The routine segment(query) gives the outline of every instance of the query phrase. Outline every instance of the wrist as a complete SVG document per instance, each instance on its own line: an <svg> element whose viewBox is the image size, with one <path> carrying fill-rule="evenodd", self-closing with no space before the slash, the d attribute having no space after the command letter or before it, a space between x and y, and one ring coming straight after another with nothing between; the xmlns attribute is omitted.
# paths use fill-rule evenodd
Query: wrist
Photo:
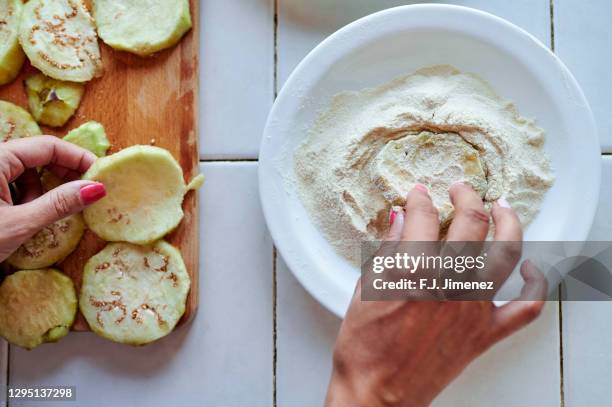
<svg viewBox="0 0 612 407"><path fill-rule="evenodd" d="M371 406L375 407L379 405L373 404L371 400L364 399L364 394L347 380L347 378L339 374L334 370L331 377L327 395L325 403L325 407L332 407L353 406L357 407L364 406Z"/></svg>
<svg viewBox="0 0 612 407"><path fill-rule="evenodd" d="M426 407L430 405L431 399L424 394L417 394L421 392L412 393L408 390L409 384L406 384L406 388L398 389L392 389L396 386L388 386L383 383L377 381L365 374L351 374L342 369L343 373L334 368L331 378L325 403L325 407L343 407L347 406L362 407L402 407L406 406L415 407Z"/></svg>

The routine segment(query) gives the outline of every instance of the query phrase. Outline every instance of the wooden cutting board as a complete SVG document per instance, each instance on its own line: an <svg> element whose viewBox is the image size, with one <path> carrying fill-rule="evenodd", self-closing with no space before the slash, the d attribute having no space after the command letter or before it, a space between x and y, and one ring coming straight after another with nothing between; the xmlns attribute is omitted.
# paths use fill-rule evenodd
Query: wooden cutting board
<svg viewBox="0 0 612 407"><path fill-rule="evenodd" d="M135 144L152 144L169 150L181 164L187 183L198 173L198 101L199 4L198 0L191 0L191 12L193 27L177 46L159 53L152 57L144 58L123 52L116 52L99 40L105 75L86 84L86 90L77 113L64 127L57 129L42 126L43 133L62 137L70 130L89 120L94 120L103 124L112 145L109 154ZM187 323L194 316L198 302L199 231L197 194L192 191L186 195L183 206L185 217L179 227L165 239L180 249L191 279L191 289L187 301L185 313L179 324ZM60 269L72 277L79 292L83 267L86 261L104 247L106 243L88 230L76 251L59 265ZM9 85L0 86L0 99L10 101L27 109L27 99L22 81L37 71L26 62L19 77ZM90 330L80 311L72 329L79 331Z"/></svg>

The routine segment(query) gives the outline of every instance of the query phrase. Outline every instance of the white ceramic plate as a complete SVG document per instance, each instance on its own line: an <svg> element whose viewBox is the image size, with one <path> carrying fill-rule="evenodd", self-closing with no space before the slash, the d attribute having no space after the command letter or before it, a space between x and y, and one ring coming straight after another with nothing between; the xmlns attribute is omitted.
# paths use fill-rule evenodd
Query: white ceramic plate
<svg viewBox="0 0 612 407"><path fill-rule="evenodd" d="M319 113L328 106L333 95L345 90L357 90L382 84L394 78L434 64L450 64L464 71L478 74L490 83L502 97L514 101L523 116L535 118L547 135L545 147L554 167L556 182L546 195L540 213L525 232L525 240L564 241L585 240L593 220L598 199L600 178L600 150L596 127L588 104L578 84L563 63L533 36L503 19L474 9L444 5L414 5L389 9L361 19L339 30L316 47L300 64L285 83L270 113L261 145L259 161L260 194L267 224L280 253L296 277L313 296L338 316L344 315L360 272L338 255L313 224L290 182L293 172L293 154Z"/></svg>

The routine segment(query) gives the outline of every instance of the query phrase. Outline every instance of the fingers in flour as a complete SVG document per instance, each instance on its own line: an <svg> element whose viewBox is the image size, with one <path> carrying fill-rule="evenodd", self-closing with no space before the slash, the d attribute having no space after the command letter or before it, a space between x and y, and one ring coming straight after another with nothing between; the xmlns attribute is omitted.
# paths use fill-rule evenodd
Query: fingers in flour
<svg viewBox="0 0 612 407"><path fill-rule="evenodd" d="M495 227L494 244L490 247L488 255L489 259L488 268L493 271L493 275L498 279L500 286L512 272L522 256L522 229L519 218L509 204L504 198L500 198L493 206L491 212Z"/></svg>
<svg viewBox="0 0 612 407"><path fill-rule="evenodd" d="M416 184L414 188L408 193L406 200L405 208L404 224L401 237L401 241L437 241L439 237L439 216L438 211L434 206L428 191L424 185L420 184Z"/></svg>
<svg viewBox="0 0 612 407"><path fill-rule="evenodd" d="M488 233L489 225L489 214L485 209L481 197L469 185L461 183L455 183L450 187L449 192L452 203L455 209L455 214L447 235L447 241L483 241Z"/></svg>
<svg viewBox="0 0 612 407"><path fill-rule="evenodd" d="M522 241L522 227L519 219L517 215L505 198L500 198L493 206L491 212L494 224L495 224L495 234L494 239L497 241Z"/></svg>

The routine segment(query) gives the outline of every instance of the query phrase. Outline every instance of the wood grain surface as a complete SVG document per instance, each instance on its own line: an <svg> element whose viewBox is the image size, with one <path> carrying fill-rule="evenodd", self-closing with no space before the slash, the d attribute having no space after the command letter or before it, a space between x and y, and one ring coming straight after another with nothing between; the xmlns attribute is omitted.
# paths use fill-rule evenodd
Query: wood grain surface
<svg viewBox="0 0 612 407"><path fill-rule="evenodd" d="M50 128L42 126L43 133L62 137L70 130L89 120L94 120L103 124L112 145L109 154L135 144L152 144L169 150L182 166L187 183L198 173L198 89L199 13L197 0L190 0L193 27L177 46L147 58L113 50L99 40L105 75L88 83L80 106L74 117L62 128ZM191 191L186 195L183 205L185 216L178 228L165 239L180 249L191 279L191 288L187 301L185 313L179 324L190 321L196 312L198 301L199 230L197 193ZM58 267L72 277L79 292L83 266L88 259L104 247L106 243L87 230L78 248ZM19 77L9 85L0 87L0 99L10 101L27 109L27 101L23 81L37 71L26 62ZM80 312L72 329L79 331L89 330L87 323Z"/></svg>

